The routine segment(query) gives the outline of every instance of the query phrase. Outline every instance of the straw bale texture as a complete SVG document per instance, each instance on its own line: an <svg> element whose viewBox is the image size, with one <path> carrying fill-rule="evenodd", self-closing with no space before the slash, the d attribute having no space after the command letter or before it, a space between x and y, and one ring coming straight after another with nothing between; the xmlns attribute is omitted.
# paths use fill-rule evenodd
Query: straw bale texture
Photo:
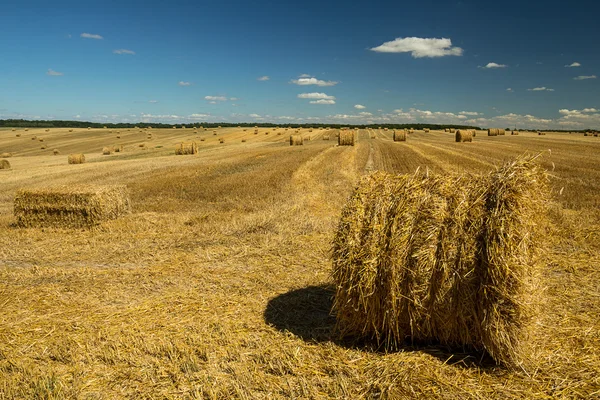
<svg viewBox="0 0 600 400"><path fill-rule="evenodd" d="M19 133L15 135L17 136L15 137L21 137L21 134Z"/></svg>
<svg viewBox="0 0 600 400"><path fill-rule="evenodd" d="M423 128L423 131L426 133L430 132L430 129L428 128Z"/></svg>
<svg viewBox="0 0 600 400"><path fill-rule="evenodd" d="M495 128L489 128L487 132L488 132L488 136L498 136L499 133L499 129Z"/></svg>
<svg viewBox="0 0 600 400"><path fill-rule="evenodd" d="M17 192L14 202L14 214L17 220L17 225L23 227L64 227L77 228L93 226L107 220L113 219L130 212L130 205L128 191L124 185L104 186L93 186L89 185L77 186L66 186L61 186L36 189L22 189Z"/></svg>
<svg viewBox="0 0 600 400"><path fill-rule="evenodd" d="M406 141L407 137L407 135L406 131L402 130L395 130L393 134L393 141L397 142L402 141Z"/></svg>
<svg viewBox="0 0 600 400"><path fill-rule="evenodd" d="M355 144L355 136L353 131L347 130L341 130L339 134L338 141L338 145L343 146L354 146Z"/></svg>
<svg viewBox="0 0 600 400"><path fill-rule="evenodd" d="M323 140L330 140L330 136L328 135L323 135Z"/></svg>
<svg viewBox="0 0 600 400"><path fill-rule="evenodd" d="M68 157L68 164L80 164L85 163L85 155L83 154L70 154Z"/></svg>
<svg viewBox="0 0 600 400"><path fill-rule="evenodd" d="M108 147L104 147L102 150L102 154L105 155L110 155L111 153L111 149Z"/></svg>
<svg viewBox="0 0 600 400"><path fill-rule="evenodd" d="M472 142L473 132L474 131L461 129L456 131L455 137L455 141L458 142Z"/></svg>
<svg viewBox="0 0 600 400"><path fill-rule="evenodd" d="M53 152L54 155L59 155L60 153L61 152L57 149L54 149Z"/></svg>
<svg viewBox="0 0 600 400"><path fill-rule="evenodd" d="M540 238L544 224L544 209L548 195L548 176L537 164L534 157L521 157L484 176L452 176L418 172L413 175L392 175L380 171L362 179L343 210L333 244L333 278L337 289L333 306L341 336L369 339L388 349L397 349L407 341L456 346L489 353L497 363L511 368L526 366L529 360L528 338L532 331L535 306L539 298L536 291Z"/></svg>
<svg viewBox="0 0 600 400"><path fill-rule="evenodd" d="M192 143L181 143L176 147L175 152L176 155L190 155L197 154L198 150L197 144L194 142L190 142Z"/></svg>
<svg viewBox="0 0 600 400"><path fill-rule="evenodd" d="M113 149L114 152L123 152L124 150L124 146L122 145L116 145L118 146L114 146Z"/></svg>
<svg viewBox="0 0 600 400"><path fill-rule="evenodd" d="M511 135L519 135L519 132L515 130L514 129L511 133Z"/></svg>
<svg viewBox="0 0 600 400"><path fill-rule="evenodd" d="M13 154L9 152L5 152L0 154L0 158L7 158L12 157Z"/></svg>
<svg viewBox="0 0 600 400"><path fill-rule="evenodd" d="M301 145L303 145L303 139L301 135L290 135L290 146Z"/></svg>
<svg viewBox="0 0 600 400"><path fill-rule="evenodd" d="M11 169L11 165L9 161L5 159L1 159L3 160L0 160L0 169Z"/></svg>

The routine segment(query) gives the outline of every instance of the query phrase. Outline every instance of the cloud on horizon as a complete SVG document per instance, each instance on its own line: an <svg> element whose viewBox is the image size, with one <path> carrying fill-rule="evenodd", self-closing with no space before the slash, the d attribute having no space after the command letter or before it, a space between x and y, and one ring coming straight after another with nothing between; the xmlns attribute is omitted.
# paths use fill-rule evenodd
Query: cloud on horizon
<svg viewBox="0 0 600 400"><path fill-rule="evenodd" d="M61 72L55 71L51 69L48 69L47 73L45 73L49 76L62 76L65 75Z"/></svg>
<svg viewBox="0 0 600 400"><path fill-rule="evenodd" d="M105 39L100 35L96 34L85 33L81 33L80 37L82 38L99 40Z"/></svg>

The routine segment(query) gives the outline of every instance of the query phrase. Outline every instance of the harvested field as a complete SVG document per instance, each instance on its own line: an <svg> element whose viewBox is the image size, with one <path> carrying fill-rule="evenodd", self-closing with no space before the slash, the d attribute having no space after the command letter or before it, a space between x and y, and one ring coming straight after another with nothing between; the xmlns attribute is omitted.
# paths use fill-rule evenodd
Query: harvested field
<svg viewBox="0 0 600 400"><path fill-rule="evenodd" d="M9 130L0 130L0 149L13 153L10 169L0 173L0 305L0 393L7 398L408 398L540 399L597 397L600 390L600 293L600 211L600 140L582 134L522 132L517 136L477 136L476 146L454 142L454 135L437 131L415 131L403 145L393 143L392 132L357 130L355 146L334 146L319 135L334 135L336 131L312 130L313 140L290 149L288 135L253 135L251 130L224 127L219 130L220 145L210 130L169 129L153 129L152 149L142 152L138 130L121 130L120 144L128 151L108 157L97 151L107 145L107 132L101 129L53 129L48 133L33 128L19 139ZM541 154L538 160L548 174L551 194L547 202L550 226L545 238L540 267L543 306L535 325L537 333L528 340L535 369L524 371L498 366L486 352L432 342L407 341L394 351L382 352L373 341L340 340L335 330L336 318L330 315L335 287L329 250L345 203L362 177L369 171L451 175L488 174L500 165L523 154ZM19 228L14 213L15 197L20 189L40 190L49 186L74 188L84 184L128 186L132 213L103 222L93 229ZM174 157L173 148L192 137L204 139L196 157ZM65 155L56 157L27 137L38 135ZM66 154L86 154L87 162L78 166L66 165ZM299 136L309 135L308 129L300 129ZM450 250L461 241L450 241Z"/></svg>

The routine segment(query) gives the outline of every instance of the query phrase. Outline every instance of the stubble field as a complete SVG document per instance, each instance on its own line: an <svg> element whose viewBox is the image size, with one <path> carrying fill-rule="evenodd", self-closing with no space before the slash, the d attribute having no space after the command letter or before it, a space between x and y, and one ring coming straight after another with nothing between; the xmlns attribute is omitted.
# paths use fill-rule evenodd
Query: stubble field
<svg viewBox="0 0 600 400"><path fill-rule="evenodd" d="M519 398L600 398L600 138L557 133L488 137L480 130L472 143L454 143L454 135L437 131L412 133L406 143L393 143L391 132L359 130L356 145L336 147L335 130L301 129L300 134L311 138L301 146L288 146L290 130L223 128L195 133L192 129L112 130L50 129L0 130L0 152L11 152L11 170L0 170L0 398L148 398L224 399L229 398ZM537 369L525 372L508 372L477 356L438 346L408 347L392 354L337 340L331 315L330 243L344 202L361 176L375 170L412 174L418 167L441 173L481 173L526 152L542 154L542 164L548 169L552 184L551 232L545 240L544 267L545 304L535 339ZM14 227L13 200L17 189L77 183L126 184L131 194L133 213L90 230L22 228ZM174 149L179 142L195 140L200 148L197 155L175 156ZM85 152L86 164L67 165L68 153ZM124 145L124 152L102 155L102 147Z"/></svg>

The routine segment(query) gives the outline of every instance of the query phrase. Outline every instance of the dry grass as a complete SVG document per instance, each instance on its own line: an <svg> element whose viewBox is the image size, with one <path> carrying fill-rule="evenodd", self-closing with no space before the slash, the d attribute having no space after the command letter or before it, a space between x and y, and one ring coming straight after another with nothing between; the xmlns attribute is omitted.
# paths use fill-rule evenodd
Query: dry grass
<svg viewBox="0 0 600 400"><path fill-rule="evenodd" d="M9 158L13 156L13 154L8 152L5 152L0 154L0 158Z"/></svg>
<svg viewBox="0 0 600 400"><path fill-rule="evenodd" d="M53 129L52 144L66 154L79 152L89 154L89 162L75 169L50 155L41 155L35 142L0 135L0 148L16 153L0 187L0 391L5 398L340 398L372 399L423 398L452 399L594 398L598 396L600 355L600 296L597 283L600 279L599 141L579 135L521 133L519 139L478 137L477 146L463 146L443 132L418 133L400 147L381 131L373 141L361 129L355 146L335 146L320 140L289 149L286 136L251 136L244 145L239 141L250 133L228 128L221 131L227 144L208 139L201 147L201 157L172 157L173 147L191 137L171 128L159 131L153 152L131 151L117 157L104 157L97 151L107 142L103 130L79 130L76 139L64 130ZM545 305L532 344L538 353L538 369L530 375L497 367L478 354L440 345L408 345L395 352L381 352L361 344L338 340L332 331L336 321L329 313L333 292L329 246L343 204L367 166L391 172L413 173L419 165L423 171L484 173L505 160L526 152L551 150L541 162L549 170L552 190L551 218L555 228L544 239L547 245L541 277L545 289ZM43 228L14 229L13 200L19 187L86 184L126 184L131 190L132 213L89 230ZM125 148L137 149L140 135L133 130L122 135ZM199 135L210 137L210 130Z"/></svg>

